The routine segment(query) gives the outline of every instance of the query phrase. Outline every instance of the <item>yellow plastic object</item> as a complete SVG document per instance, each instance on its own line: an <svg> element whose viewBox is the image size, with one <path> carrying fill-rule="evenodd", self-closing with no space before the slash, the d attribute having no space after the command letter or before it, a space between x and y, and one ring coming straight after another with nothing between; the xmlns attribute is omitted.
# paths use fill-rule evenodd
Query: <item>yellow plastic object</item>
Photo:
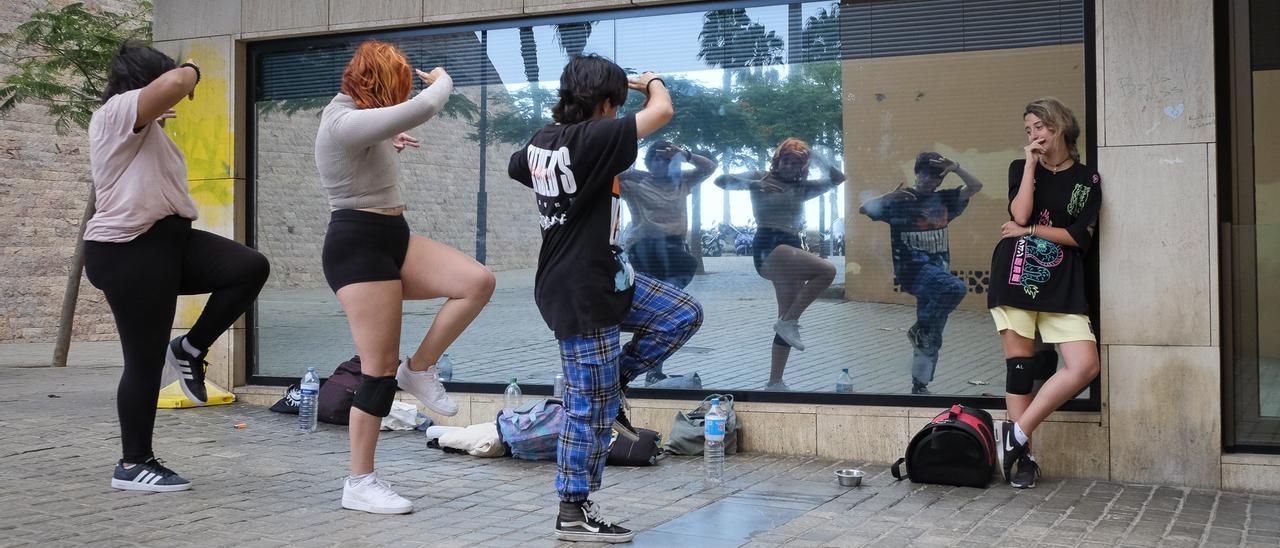
<svg viewBox="0 0 1280 548"><path fill-rule="evenodd" d="M179 386L177 380L161 389L158 399L157 408L164 409L172 409L198 407L195 403L188 399ZM205 384L208 397L207 405L214 405L229 404L235 401L235 396L206 380Z"/></svg>

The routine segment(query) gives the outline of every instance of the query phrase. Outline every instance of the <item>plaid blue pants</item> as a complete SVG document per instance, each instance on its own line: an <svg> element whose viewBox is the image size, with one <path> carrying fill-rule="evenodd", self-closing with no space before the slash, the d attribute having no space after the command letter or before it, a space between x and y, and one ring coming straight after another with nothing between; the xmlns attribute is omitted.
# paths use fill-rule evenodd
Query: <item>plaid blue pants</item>
<svg viewBox="0 0 1280 548"><path fill-rule="evenodd" d="M703 318L702 308L689 294L678 288L637 273L635 280L635 291L629 311L621 324L594 330L559 342L566 385L564 394L565 420L557 453L557 474L555 484L562 501L581 502L600 487L613 423L619 408L621 388L650 369L658 366L681 347L700 328ZM635 335L624 347L619 344L622 330Z"/></svg>

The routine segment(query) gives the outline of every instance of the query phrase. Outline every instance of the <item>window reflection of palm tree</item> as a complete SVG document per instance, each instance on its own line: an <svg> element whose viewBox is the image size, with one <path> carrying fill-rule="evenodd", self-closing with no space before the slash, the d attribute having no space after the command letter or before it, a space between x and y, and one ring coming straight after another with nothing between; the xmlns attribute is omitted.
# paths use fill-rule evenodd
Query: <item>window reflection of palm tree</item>
<svg viewBox="0 0 1280 548"><path fill-rule="evenodd" d="M804 350L798 321L801 315L834 280L836 268L828 262L801 249L800 233L804 223L804 203L825 193L844 182L845 176L826 159L813 155L805 142L793 137L782 142L774 154L768 171L742 175L723 175L714 182L724 190L749 190L758 227L753 244L753 258L757 273L773 283L778 307L771 357L771 367L767 390L788 390L782 378L791 349ZM816 178L807 177L812 160L823 172Z"/></svg>

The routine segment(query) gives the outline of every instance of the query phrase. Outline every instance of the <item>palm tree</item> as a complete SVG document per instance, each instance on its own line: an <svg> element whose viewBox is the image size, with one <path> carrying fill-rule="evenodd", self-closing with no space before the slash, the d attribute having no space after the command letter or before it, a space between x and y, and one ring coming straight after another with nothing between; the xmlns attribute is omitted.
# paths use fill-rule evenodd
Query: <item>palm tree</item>
<svg viewBox="0 0 1280 548"><path fill-rule="evenodd" d="M722 69L722 90L724 103L729 105L734 74L743 75L750 68L755 68L758 76L762 76L764 66L782 63L783 40L774 32L751 20L743 8L711 10L705 14L702 28L699 34L700 49L697 58L703 60L709 66ZM694 227L701 230L701 189L693 193L693 205ZM729 194L723 193L724 223L731 224ZM731 150L724 146L721 153L721 165L727 170L731 164ZM691 248L700 249L700 241L694 241L691 233ZM698 273L703 272L701 257L695 253L698 260Z"/></svg>

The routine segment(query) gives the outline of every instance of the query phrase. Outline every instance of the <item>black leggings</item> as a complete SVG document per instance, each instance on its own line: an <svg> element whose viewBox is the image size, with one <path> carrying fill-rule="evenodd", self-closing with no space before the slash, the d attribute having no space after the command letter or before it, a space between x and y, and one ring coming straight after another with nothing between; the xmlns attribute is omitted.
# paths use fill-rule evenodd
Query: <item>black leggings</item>
<svg viewBox="0 0 1280 548"><path fill-rule="evenodd" d="M190 220L171 215L155 223L148 231L131 241L123 243L85 242L85 267L88 280L104 293L115 319L123 353L124 365L117 396L124 463L141 463L153 456L151 444L162 370L173 324L178 295L211 294L200 316L186 336L189 343L198 349L206 349L248 309L269 276L269 264L262 254L241 244L214 234L192 229Z"/></svg>

